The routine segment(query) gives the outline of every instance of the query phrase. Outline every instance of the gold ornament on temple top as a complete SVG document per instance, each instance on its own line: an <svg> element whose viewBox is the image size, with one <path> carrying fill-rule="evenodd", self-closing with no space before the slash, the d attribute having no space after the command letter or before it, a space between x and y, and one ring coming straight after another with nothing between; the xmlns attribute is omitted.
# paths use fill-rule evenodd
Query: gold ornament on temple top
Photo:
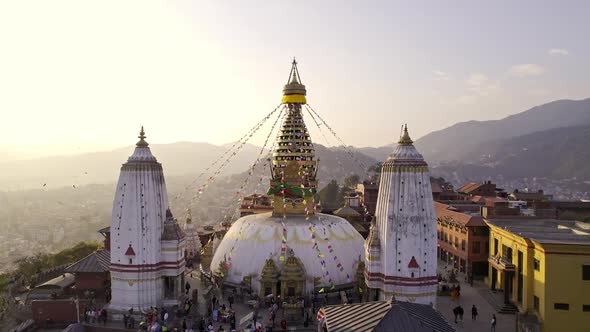
<svg viewBox="0 0 590 332"><path fill-rule="evenodd" d="M407 127L407 123L405 126L404 124L404 129L403 134L398 143L402 145L412 145L413 143L409 135Z"/></svg>
<svg viewBox="0 0 590 332"><path fill-rule="evenodd" d="M138 137L139 138L141 139L137 142L136 146L141 147L146 147L149 145L145 140L146 136L145 135L144 128L142 125L141 128L140 133Z"/></svg>

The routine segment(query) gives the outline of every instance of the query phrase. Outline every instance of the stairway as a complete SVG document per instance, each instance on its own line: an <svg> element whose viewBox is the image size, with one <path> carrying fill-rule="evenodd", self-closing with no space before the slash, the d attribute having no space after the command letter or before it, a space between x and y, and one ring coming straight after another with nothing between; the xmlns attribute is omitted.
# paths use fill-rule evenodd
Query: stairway
<svg viewBox="0 0 590 332"><path fill-rule="evenodd" d="M518 313L518 308L514 304L510 303L504 303L503 296L501 296L502 293L493 292L489 289L485 288L478 288L478 292L498 313L505 314L510 314L512 315Z"/></svg>
<svg viewBox="0 0 590 332"><path fill-rule="evenodd" d="M498 310L499 313L504 314L513 314L511 315L518 313L519 310L518 309L514 304L510 303L503 303L502 307Z"/></svg>

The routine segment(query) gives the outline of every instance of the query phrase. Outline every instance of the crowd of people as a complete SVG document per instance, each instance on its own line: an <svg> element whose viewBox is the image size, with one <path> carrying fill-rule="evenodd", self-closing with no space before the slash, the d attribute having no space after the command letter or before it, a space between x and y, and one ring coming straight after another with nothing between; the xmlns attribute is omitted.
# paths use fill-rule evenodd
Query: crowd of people
<svg viewBox="0 0 590 332"><path fill-rule="evenodd" d="M83 314L83 318L85 323L101 323L104 325L106 325L108 313L107 313L106 309L102 309L90 308L86 307L88 308L85 308Z"/></svg>

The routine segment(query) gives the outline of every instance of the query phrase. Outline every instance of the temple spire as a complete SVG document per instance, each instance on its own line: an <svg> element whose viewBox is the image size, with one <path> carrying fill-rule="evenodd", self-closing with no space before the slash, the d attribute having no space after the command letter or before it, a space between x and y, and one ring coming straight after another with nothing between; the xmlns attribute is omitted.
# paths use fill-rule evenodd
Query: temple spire
<svg viewBox="0 0 590 332"><path fill-rule="evenodd" d="M140 133L138 137L139 138L141 139L137 142L136 146L141 147L146 147L149 145L145 140L146 136L145 135L144 128L142 125L141 128Z"/></svg>
<svg viewBox="0 0 590 332"><path fill-rule="evenodd" d="M296 59L294 57L293 59L292 66L289 77L288 82L288 84L301 84L301 80L298 72Z"/></svg>
<svg viewBox="0 0 590 332"><path fill-rule="evenodd" d="M398 144L405 145L412 145L413 143L409 135L407 127L407 124L405 124L404 127L403 134L398 143Z"/></svg>
<svg viewBox="0 0 590 332"><path fill-rule="evenodd" d="M299 74L297 66L297 62L294 57L292 64L292 67L286 84L283 89L283 96L282 103L297 104L306 104L306 90L305 85L301 84L301 79Z"/></svg>
<svg viewBox="0 0 590 332"><path fill-rule="evenodd" d="M191 209L189 208L188 207L187 212L186 223L188 224L192 223Z"/></svg>

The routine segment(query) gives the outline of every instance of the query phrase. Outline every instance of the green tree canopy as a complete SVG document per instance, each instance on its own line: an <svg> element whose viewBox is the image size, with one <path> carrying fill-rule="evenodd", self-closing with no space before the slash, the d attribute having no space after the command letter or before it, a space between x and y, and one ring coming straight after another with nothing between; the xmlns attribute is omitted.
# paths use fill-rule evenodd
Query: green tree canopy
<svg viewBox="0 0 590 332"><path fill-rule="evenodd" d="M320 190L319 194L322 206L331 206L329 207L339 206L343 200L343 198L340 198L340 186L336 180L332 180L332 181L325 186L325 187Z"/></svg>
<svg viewBox="0 0 590 332"><path fill-rule="evenodd" d="M359 175L354 174L349 176L344 179L344 186L351 189L355 189L358 183L360 183L360 179Z"/></svg>

